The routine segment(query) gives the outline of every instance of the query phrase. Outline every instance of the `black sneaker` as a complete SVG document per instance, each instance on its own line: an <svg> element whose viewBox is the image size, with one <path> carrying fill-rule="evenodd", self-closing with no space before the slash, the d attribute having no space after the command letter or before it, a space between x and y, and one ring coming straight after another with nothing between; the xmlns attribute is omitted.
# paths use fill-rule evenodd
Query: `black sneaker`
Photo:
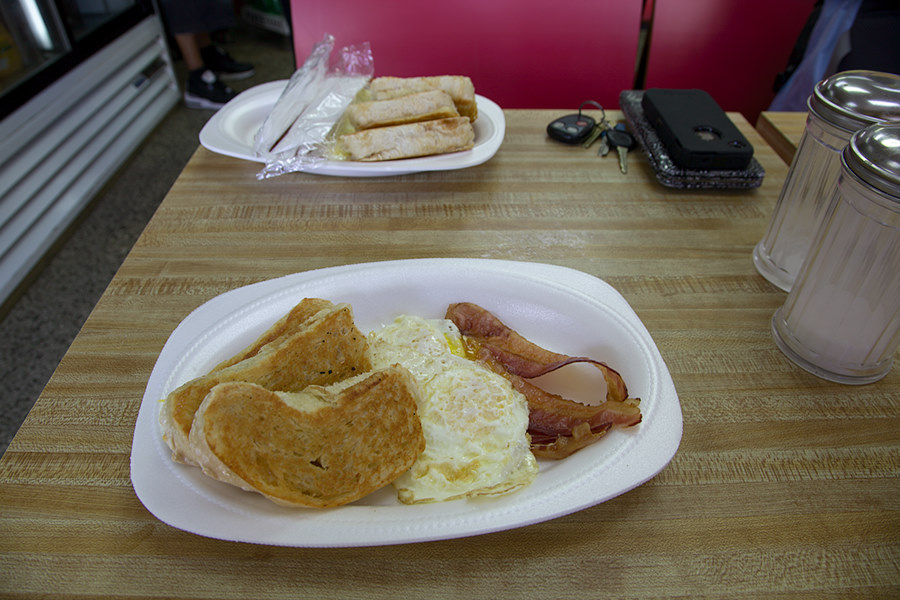
<svg viewBox="0 0 900 600"><path fill-rule="evenodd" d="M221 82L210 69L199 69L190 72L184 95L185 104L188 108L217 110L237 95L235 91Z"/></svg>
<svg viewBox="0 0 900 600"><path fill-rule="evenodd" d="M201 50L201 56L207 68L213 71L221 80L238 80L248 78L255 74L255 70L252 64L237 62L224 50L214 45L209 45Z"/></svg>

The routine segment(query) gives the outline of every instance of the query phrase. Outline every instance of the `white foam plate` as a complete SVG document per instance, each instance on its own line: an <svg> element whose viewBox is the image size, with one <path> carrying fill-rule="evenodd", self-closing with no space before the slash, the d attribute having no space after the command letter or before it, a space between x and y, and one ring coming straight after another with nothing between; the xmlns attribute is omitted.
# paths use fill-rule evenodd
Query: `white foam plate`
<svg viewBox="0 0 900 600"><path fill-rule="evenodd" d="M160 354L149 379L136 423L131 460L131 481L140 500L158 519L176 528L213 538L275 545L319 547L383 545L455 538L504 530L549 520L601 503L630 490L655 476L673 458L682 436L682 416L676 391L663 359L645 327L621 295L604 281L579 271L551 265L478 259L418 259L353 265L304 272L239 288L214 298L197 308L175 329ZM603 360L622 374L632 397L640 397L643 420L638 426L612 431L594 444L561 461L542 460L536 482L523 490L498 498L452 501L421 505L401 505L390 485L352 504L330 510L283 508L256 494L207 478L199 469L173 462L157 422L162 398L184 382L202 374L246 346L306 296L351 303L357 325L365 333L403 313L442 319L450 302L472 301L487 309L525 337L552 350Z"/></svg>
<svg viewBox="0 0 900 600"><path fill-rule="evenodd" d="M498 151L505 134L505 118L501 109L495 102L476 94L478 117L473 125L475 132L474 147L470 150L426 157L374 162L342 161L324 161L313 166L308 172L325 175L352 177L365 177L399 175L427 171L452 170L470 167L486 162ZM279 80L256 86L241 93L214 114L200 131L200 143L206 148L220 154L265 164L265 160L254 153L254 136L274 106L288 80Z"/></svg>

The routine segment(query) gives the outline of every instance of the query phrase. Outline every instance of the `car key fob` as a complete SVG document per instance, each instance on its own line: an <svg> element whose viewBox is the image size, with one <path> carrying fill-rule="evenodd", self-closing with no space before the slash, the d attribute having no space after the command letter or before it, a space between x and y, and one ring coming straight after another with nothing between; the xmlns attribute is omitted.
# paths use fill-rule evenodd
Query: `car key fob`
<svg viewBox="0 0 900 600"><path fill-rule="evenodd" d="M547 127L547 133L551 138L564 143L571 144L575 144L582 143L592 132L596 124L596 120L585 114L577 113L563 116L551 122Z"/></svg>

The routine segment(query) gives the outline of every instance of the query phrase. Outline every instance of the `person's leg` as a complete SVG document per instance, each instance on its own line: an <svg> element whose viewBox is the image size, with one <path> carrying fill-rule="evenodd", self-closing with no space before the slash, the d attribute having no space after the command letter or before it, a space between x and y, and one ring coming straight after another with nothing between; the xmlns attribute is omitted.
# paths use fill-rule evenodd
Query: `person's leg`
<svg viewBox="0 0 900 600"><path fill-rule="evenodd" d="M188 70L188 78L184 93L185 104L190 108L207 109L214 110L219 108L236 96L236 92L226 85L222 83L203 58L204 45L209 46L209 34L180 33L173 36Z"/></svg>
<svg viewBox="0 0 900 600"><path fill-rule="evenodd" d="M173 34L173 36L188 70L193 71L205 67L200 51L200 46L198 42L198 35L190 33Z"/></svg>
<svg viewBox="0 0 900 600"><path fill-rule="evenodd" d="M233 10L230 0L159 0L160 9L168 30L178 47L188 71L188 79L184 92L185 104L192 108L218 109L236 95L233 89L222 83L219 79L240 79L254 75L254 66L235 62L229 55L211 44L210 31L230 27L233 20Z"/></svg>

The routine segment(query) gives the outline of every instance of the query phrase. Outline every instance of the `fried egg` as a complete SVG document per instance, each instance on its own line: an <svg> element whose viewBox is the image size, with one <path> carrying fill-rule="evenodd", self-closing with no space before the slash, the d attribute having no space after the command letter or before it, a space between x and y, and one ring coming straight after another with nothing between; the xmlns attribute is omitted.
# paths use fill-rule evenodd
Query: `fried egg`
<svg viewBox="0 0 900 600"><path fill-rule="evenodd" d="M368 334L374 369L399 363L411 372L419 385L421 398L418 410L427 446L411 469L393 481L400 501L407 504L442 501L468 497L501 495L523 488L533 482L539 468L531 451L527 430L529 413L526 399L504 378L465 356L462 336L450 320L431 320L413 316L400 316L392 323Z"/></svg>

